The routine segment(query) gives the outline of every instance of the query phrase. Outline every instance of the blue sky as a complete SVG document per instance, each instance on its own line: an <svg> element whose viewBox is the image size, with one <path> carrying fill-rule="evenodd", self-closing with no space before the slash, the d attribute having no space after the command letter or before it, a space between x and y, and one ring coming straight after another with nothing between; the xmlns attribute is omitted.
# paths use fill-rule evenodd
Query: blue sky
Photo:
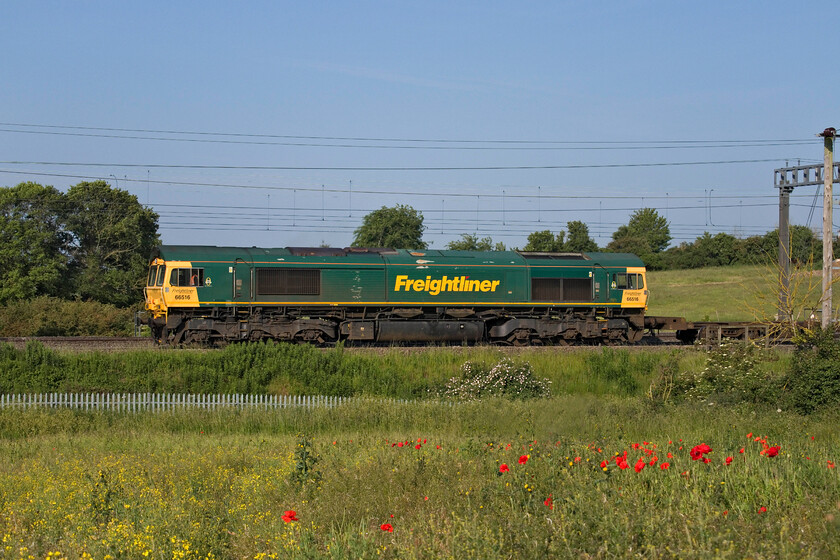
<svg viewBox="0 0 840 560"><path fill-rule="evenodd" d="M669 218L675 242L691 240L706 231L750 235L776 228L778 216L773 170L786 164L822 162L822 142L814 134L840 123L838 116L837 28L840 6L835 2L537 2L522 6L491 2L8 2L0 5L0 186L31 180L65 189L85 178L100 177L130 191L159 212L164 243L277 246L349 245L363 215L384 205L408 204L423 212L428 228L424 238L436 249L467 232L522 248L530 231L563 229L568 220L583 220L601 245L636 208L654 207ZM815 188L796 190L791 221L819 228L820 208L812 212Z"/></svg>

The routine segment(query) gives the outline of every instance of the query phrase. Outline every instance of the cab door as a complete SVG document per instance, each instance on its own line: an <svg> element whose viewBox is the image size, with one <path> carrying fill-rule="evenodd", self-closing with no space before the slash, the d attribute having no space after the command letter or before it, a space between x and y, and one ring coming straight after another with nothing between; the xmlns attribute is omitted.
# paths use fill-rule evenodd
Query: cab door
<svg viewBox="0 0 840 560"><path fill-rule="evenodd" d="M233 302L251 302L253 298L253 287L252 268L249 263L245 262L243 259L237 258L234 264L231 268L232 276L232 288L233 292L232 296Z"/></svg>
<svg viewBox="0 0 840 560"><path fill-rule="evenodd" d="M592 291L593 297L592 301L596 303L603 303L609 301L609 272L604 268L599 266L595 266L592 271Z"/></svg>

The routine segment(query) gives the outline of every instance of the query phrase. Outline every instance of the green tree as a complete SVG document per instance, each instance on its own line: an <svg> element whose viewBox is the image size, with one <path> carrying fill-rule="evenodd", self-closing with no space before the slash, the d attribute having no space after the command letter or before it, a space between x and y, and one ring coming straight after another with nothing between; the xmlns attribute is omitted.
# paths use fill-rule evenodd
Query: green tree
<svg viewBox="0 0 840 560"><path fill-rule="evenodd" d="M452 250L479 251L504 251L505 247L503 243L497 243L494 245L491 237L479 238L475 235L464 233L458 241L450 241L447 245L447 249Z"/></svg>
<svg viewBox="0 0 840 560"><path fill-rule="evenodd" d="M575 220L568 222L567 226L568 232L568 239L565 244L565 250L579 252L593 252L598 251L598 246L589 234L588 226L583 222Z"/></svg>
<svg viewBox="0 0 840 560"><path fill-rule="evenodd" d="M425 228L422 214L410 206L406 205L398 205L394 207L383 207L366 215L361 226L354 231L354 238L353 245L359 247L386 247L396 249L425 249L429 246L422 239L422 235Z"/></svg>
<svg viewBox="0 0 840 560"><path fill-rule="evenodd" d="M699 268L709 266L724 266L743 262L744 256L744 242L730 234L722 233L712 235L708 232L704 232L704 234L691 243L683 243L676 247L669 248L664 255L667 268Z"/></svg>
<svg viewBox="0 0 840 560"><path fill-rule="evenodd" d="M70 210L67 217L67 228L73 234L72 263L74 279L74 294L78 297L121 306L128 306L140 300L150 254L158 243L157 226L158 215L151 210L143 207L135 196L123 190L113 188L104 181L81 182L71 187L66 194Z"/></svg>
<svg viewBox="0 0 840 560"><path fill-rule="evenodd" d="M801 263L814 262L821 262L822 258L822 240L817 238L812 230L806 226L796 225L790 225L790 257L793 262ZM772 261L778 259L779 243L779 230L777 228L763 235L760 241L761 251L766 254L768 260Z"/></svg>
<svg viewBox="0 0 840 560"><path fill-rule="evenodd" d="M622 225L612 235L613 240L608 244L607 249L613 252L620 252L633 253L640 257L649 268L663 268L664 260L661 254L667 247L671 239L669 225L666 219L653 208L644 208L635 211L626 225Z"/></svg>
<svg viewBox="0 0 840 560"><path fill-rule="evenodd" d="M555 235L549 230L544 230L531 233L528 237L528 242L522 251L545 252L561 252L566 251L565 232L562 231Z"/></svg>
<svg viewBox="0 0 840 560"><path fill-rule="evenodd" d="M6 303L11 300L28 299L41 295L56 296L65 292L64 286L68 260L67 253L69 237L64 230L64 196L53 187L30 182L25 182L11 188L0 188L0 237L3 241L0 245L0 258L3 264L0 268L0 303Z"/></svg>

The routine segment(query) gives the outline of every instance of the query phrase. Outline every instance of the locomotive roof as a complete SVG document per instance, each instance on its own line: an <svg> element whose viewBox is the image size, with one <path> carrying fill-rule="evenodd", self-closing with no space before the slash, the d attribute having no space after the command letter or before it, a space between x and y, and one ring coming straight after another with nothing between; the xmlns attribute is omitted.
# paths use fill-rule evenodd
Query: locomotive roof
<svg viewBox="0 0 840 560"><path fill-rule="evenodd" d="M419 259L462 259L474 263L476 259L491 259L498 263L544 265L595 265L607 267L643 267L644 263L635 255L624 253L556 253L513 251L494 251L490 252L447 250L397 250L386 248L362 248L284 247L276 248L203 246L197 245L160 245L151 257L160 257L165 260L186 261L227 261L232 262L238 259L248 262L283 259L294 257L306 259L311 258L313 262L329 262L349 258L363 262L384 262L403 263L407 261L415 262Z"/></svg>

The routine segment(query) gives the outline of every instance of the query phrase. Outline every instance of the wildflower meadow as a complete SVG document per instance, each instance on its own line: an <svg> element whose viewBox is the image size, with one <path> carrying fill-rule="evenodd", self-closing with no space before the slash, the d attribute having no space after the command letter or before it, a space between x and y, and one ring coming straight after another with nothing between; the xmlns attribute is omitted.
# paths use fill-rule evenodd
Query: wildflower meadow
<svg viewBox="0 0 840 560"><path fill-rule="evenodd" d="M721 402L713 390L695 391L723 366L698 354L683 359L698 366L704 377L675 375L667 353L649 362L662 364L644 378L636 370L595 364L610 376L599 392L558 390L564 373L524 365L524 360L477 363L440 374L440 390L428 398L384 405L375 398L352 400L335 408L262 410L189 410L131 413L56 409L0 409L0 558L22 558L206 558L835 558L840 557L840 443L836 435L838 412L831 407L809 414L772 404L740 382L730 384L744 399ZM674 375L674 391L683 390L682 398L663 398L661 388ZM761 370L770 379L780 371L774 366ZM517 380L531 389L520 391L512 384Z"/></svg>

